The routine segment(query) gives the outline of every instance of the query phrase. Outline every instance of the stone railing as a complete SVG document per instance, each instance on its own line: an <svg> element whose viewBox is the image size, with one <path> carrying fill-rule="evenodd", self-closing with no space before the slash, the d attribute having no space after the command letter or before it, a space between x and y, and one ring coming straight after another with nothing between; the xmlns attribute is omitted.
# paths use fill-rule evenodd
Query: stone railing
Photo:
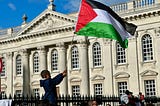
<svg viewBox="0 0 160 106"><path fill-rule="evenodd" d="M160 4L160 1L156 0L131 0L133 1L118 4L116 5L111 5L111 7L115 12L119 12L128 11L135 10L141 8L152 6Z"/></svg>
<svg viewBox="0 0 160 106"><path fill-rule="evenodd" d="M22 29L22 27L20 26L15 27L6 29L4 29L0 30L0 36L6 35L10 35L16 33Z"/></svg>

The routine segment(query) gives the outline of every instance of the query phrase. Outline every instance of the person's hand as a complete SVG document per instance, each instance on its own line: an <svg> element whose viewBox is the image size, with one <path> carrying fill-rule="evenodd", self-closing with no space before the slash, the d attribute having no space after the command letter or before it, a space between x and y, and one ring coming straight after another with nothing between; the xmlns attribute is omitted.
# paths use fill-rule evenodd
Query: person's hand
<svg viewBox="0 0 160 106"><path fill-rule="evenodd" d="M64 70L62 73L63 76L65 77L67 74L67 70Z"/></svg>

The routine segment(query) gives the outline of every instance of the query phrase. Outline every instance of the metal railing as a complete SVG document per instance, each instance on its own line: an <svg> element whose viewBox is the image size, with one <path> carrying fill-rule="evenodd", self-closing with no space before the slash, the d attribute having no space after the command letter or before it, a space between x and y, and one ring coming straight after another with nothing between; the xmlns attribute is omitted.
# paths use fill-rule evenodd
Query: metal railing
<svg viewBox="0 0 160 106"><path fill-rule="evenodd" d="M65 95L61 95L63 96L59 96L57 100L58 104L58 106L86 106L84 105L82 104L89 101L91 101L96 100L99 105L102 106L120 106L120 98L117 96L75 96ZM12 100L12 106L42 106L44 105L39 105L43 102L41 98L40 97L28 96L23 96L19 97L15 96L14 97L10 96L9 97L5 96L3 99L1 95L0 97L0 100L5 100L7 99ZM158 97L145 97L145 106L160 106L160 98Z"/></svg>

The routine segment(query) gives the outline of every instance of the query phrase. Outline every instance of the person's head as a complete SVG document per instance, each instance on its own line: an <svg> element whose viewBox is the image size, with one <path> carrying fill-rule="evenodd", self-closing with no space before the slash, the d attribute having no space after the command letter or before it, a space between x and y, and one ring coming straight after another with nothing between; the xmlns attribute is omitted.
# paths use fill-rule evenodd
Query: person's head
<svg viewBox="0 0 160 106"><path fill-rule="evenodd" d="M139 92L139 95L142 95L142 92Z"/></svg>
<svg viewBox="0 0 160 106"><path fill-rule="evenodd" d="M98 104L96 100L92 100L94 101L89 101L88 104L88 106L98 106Z"/></svg>
<svg viewBox="0 0 160 106"><path fill-rule="evenodd" d="M128 96L130 92L131 91L127 90L125 92Z"/></svg>
<svg viewBox="0 0 160 106"><path fill-rule="evenodd" d="M47 79L51 77L50 72L47 70L42 70L41 75L41 77Z"/></svg>

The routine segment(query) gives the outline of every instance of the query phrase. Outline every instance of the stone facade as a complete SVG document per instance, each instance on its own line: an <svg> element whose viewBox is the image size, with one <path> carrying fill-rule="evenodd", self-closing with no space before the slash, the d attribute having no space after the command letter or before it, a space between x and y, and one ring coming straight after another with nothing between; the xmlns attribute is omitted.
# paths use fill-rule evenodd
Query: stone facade
<svg viewBox="0 0 160 106"><path fill-rule="evenodd" d="M147 96L160 96L160 83L157 81L160 80L160 50L158 46L160 43L160 0L134 0L129 2L112 6L111 7L123 18L127 21L136 24L138 27L135 35L129 39L129 44L127 49L118 48L118 44L114 41L108 39L78 36L74 35L74 29L76 21L77 13L68 15L59 13L53 10L52 3L38 16L32 21L24 24L15 28L11 28L6 30L0 30L0 54L3 59L4 66L3 71L1 74L1 91L7 95L12 94L38 94L42 95L44 92L42 88L40 88L39 81L41 79L40 74L41 70L46 69L50 70L53 77L67 68L68 74L61 84L56 87L59 94L90 95L120 95L127 89L131 90L134 94L138 94L140 91ZM57 68L57 69L52 68L56 66L52 63L57 64ZM58 59L55 62L54 59Z"/></svg>

